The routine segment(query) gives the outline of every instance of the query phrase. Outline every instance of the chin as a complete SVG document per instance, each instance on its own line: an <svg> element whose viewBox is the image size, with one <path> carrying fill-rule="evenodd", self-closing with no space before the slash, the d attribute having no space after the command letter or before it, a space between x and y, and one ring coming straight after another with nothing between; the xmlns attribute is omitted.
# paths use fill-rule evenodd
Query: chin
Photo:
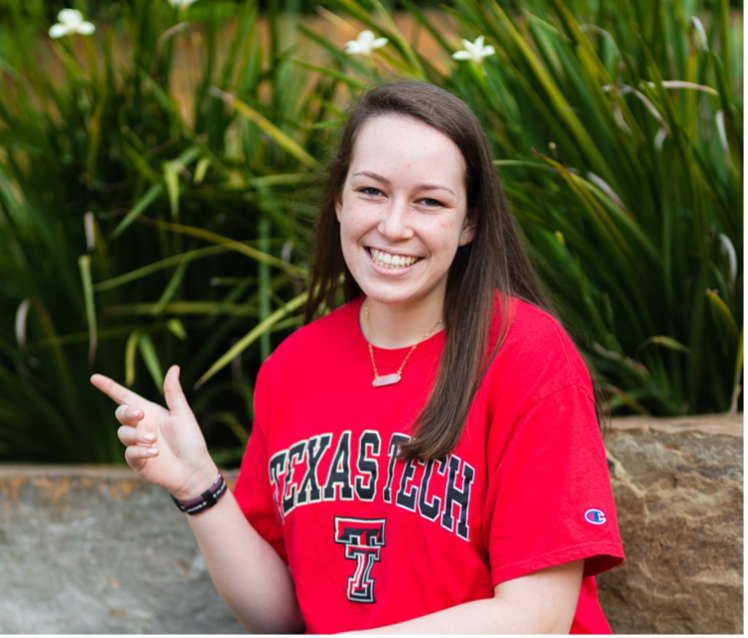
<svg viewBox="0 0 748 638"><path fill-rule="evenodd" d="M375 286L363 286L362 290L364 294L368 298L375 302L388 305L395 304L408 303L413 301L413 296L408 294L404 294L400 292L383 290L379 287Z"/></svg>
<svg viewBox="0 0 748 638"><path fill-rule="evenodd" d="M405 309L410 306L414 307L433 303L431 302L443 303L444 295L445 291L439 288L426 292L399 290L386 290L379 286L362 286L363 293L373 302L392 307L401 307Z"/></svg>

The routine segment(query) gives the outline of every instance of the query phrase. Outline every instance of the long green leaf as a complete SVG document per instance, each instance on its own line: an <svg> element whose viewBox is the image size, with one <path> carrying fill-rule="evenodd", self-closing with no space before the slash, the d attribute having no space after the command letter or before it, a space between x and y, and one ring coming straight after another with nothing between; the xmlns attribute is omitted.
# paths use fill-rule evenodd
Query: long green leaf
<svg viewBox="0 0 748 638"><path fill-rule="evenodd" d="M195 385L195 390L200 387L220 370L227 365L244 351L248 347L275 324L284 318L290 313L295 311L303 305L307 299L308 293L302 293L287 303L281 308L275 311L242 338L223 355L200 377Z"/></svg>
<svg viewBox="0 0 748 638"><path fill-rule="evenodd" d="M261 114L243 101L233 95L220 90L216 87L211 87L211 94L215 97L223 100L226 105L254 123L265 133L282 148L303 164L311 168L315 167L319 163L305 149Z"/></svg>
<svg viewBox="0 0 748 638"><path fill-rule="evenodd" d="M174 296L183 280L188 266L191 260L187 259L182 259L159 300L153 308L151 312L152 316L157 316L161 314L166 306Z"/></svg>
<svg viewBox="0 0 748 638"><path fill-rule="evenodd" d="M164 375L150 334L146 333L141 333L137 342L140 353L152 378L154 383L163 395L163 389Z"/></svg>
<svg viewBox="0 0 748 638"><path fill-rule="evenodd" d="M91 271L91 260L90 255L82 255L78 260L84 294L87 321L90 335L88 359L89 366L93 367L96 354L97 342L97 329L96 312L92 282Z"/></svg>
<svg viewBox="0 0 748 638"><path fill-rule="evenodd" d="M725 302L721 299L716 291L711 290L707 290L706 294L722 324L727 330L731 338L737 340L739 336L738 326L731 311Z"/></svg>
<svg viewBox="0 0 748 638"><path fill-rule="evenodd" d="M535 76L545 89L557 112L570 128L578 142L598 172L604 179L615 187L617 183L615 176L611 174L608 165L572 108L539 60L507 15L495 0L490 0L490 4L493 9L530 66Z"/></svg>
<svg viewBox="0 0 748 638"><path fill-rule="evenodd" d="M135 376L136 354L138 345L142 331L138 329L132 331L127 340L125 350L125 384L128 386L132 386L135 381Z"/></svg>
<svg viewBox="0 0 748 638"><path fill-rule="evenodd" d="M155 201L163 194L164 188L163 184L153 184L146 193L142 196L112 233L112 237L117 238Z"/></svg>

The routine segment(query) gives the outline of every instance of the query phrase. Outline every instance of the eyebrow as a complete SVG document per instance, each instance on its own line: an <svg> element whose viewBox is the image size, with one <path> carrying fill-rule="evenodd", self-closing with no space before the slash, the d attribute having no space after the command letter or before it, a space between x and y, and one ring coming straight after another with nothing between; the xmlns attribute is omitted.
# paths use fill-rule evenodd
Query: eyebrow
<svg viewBox="0 0 748 638"><path fill-rule="evenodd" d="M360 176L366 176L376 180L386 185L391 185L391 182L385 177L371 171L359 171L353 175L353 177ZM456 193L451 189L445 186L437 184L421 184L416 187L417 190L423 190L427 191L434 190L444 190L456 197Z"/></svg>

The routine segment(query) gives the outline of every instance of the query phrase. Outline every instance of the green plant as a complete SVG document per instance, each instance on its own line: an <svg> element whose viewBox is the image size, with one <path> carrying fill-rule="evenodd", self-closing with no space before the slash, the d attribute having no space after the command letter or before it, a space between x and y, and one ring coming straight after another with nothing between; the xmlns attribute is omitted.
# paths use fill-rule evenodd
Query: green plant
<svg viewBox="0 0 748 638"><path fill-rule="evenodd" d="M301 322L298 308L304 300L304 257L312 211L313 171L330 132L314 124L324 119L336 81L316 77L290 64L296 12L292 2L280 16L275 2L264 19L253 2L228 7L236 31L224 48L226 4L201 2L182 14L165 2L116 4L99 19L94 37L70 36L51 42L39 17L18 2L11 5L14 24L0 44L0 135L4 141L0 161L0 300L6 320L0 330L0 377L8 390L0 399L0 459L111 462L122 458L111 407L87 382L92 371L99 371L132 385L140 393L157 399L165 367L179 362L186 387L199 382L189 397L220 461L237 461L251 421L253 376L277 339ZM194 86L178 93L172 86L176 50L199 61Z"/></svg>
<svg viewBox="0 0 748 638"><path fill-rule="evenodd" d="M201 0L182 13L163 0L108 3L97 7L95 34L50 41L48 12L43 3L2 0L12 28L0 30L0 311L0 383L0 460L120 461L111 405L87 384L94 369L131 384L140 393L157 399L164 367L179 362L189 397L219 462L236 463L252 417L252 387L257 368L279 340L300 324L318 162L323 160L342 117L341 106L369 83L400 76L426 79L451 89L470 104L485 123L504 182L530 249L563 315L609 388L616 411L676 414L741 409L743 319L741 25L725 0L607 3L590 0L534 0L510 4L456 0L435 13L403 0L417 28L406 38L396 16L375 0L329 0L321 11L339 30L338 42L326 30L299 24L297 2L270 2L262 16L256 4ZM342 48L364 26L390 42L367 57L346 55ZM481 34L496 53L463 61L452 60L461 36L472 42ZM193 81L186 89L176 85L175 64L191 63Z"/></svg>

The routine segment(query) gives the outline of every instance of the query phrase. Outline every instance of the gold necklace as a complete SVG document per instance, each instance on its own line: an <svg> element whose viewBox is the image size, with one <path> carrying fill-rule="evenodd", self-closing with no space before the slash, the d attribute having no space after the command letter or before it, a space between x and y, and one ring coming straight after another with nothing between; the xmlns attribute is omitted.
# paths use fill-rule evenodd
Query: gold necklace
<svg viewBox="0 0 748 638"><path fill-rule="evenodd" d="M374 358L373 348L369 339L367 342L369 352L375 376L372 382L372 387L379 387L397 384L402 378L402 372L407 361L421 341L422 342L427 339L442 321L440 318L430 330L426 333L422 339L411 347L404 359L397 372L381 376L379 375ZM372 334L369 316L368 298L365 302L365 319L369 336Z"/></svg>

